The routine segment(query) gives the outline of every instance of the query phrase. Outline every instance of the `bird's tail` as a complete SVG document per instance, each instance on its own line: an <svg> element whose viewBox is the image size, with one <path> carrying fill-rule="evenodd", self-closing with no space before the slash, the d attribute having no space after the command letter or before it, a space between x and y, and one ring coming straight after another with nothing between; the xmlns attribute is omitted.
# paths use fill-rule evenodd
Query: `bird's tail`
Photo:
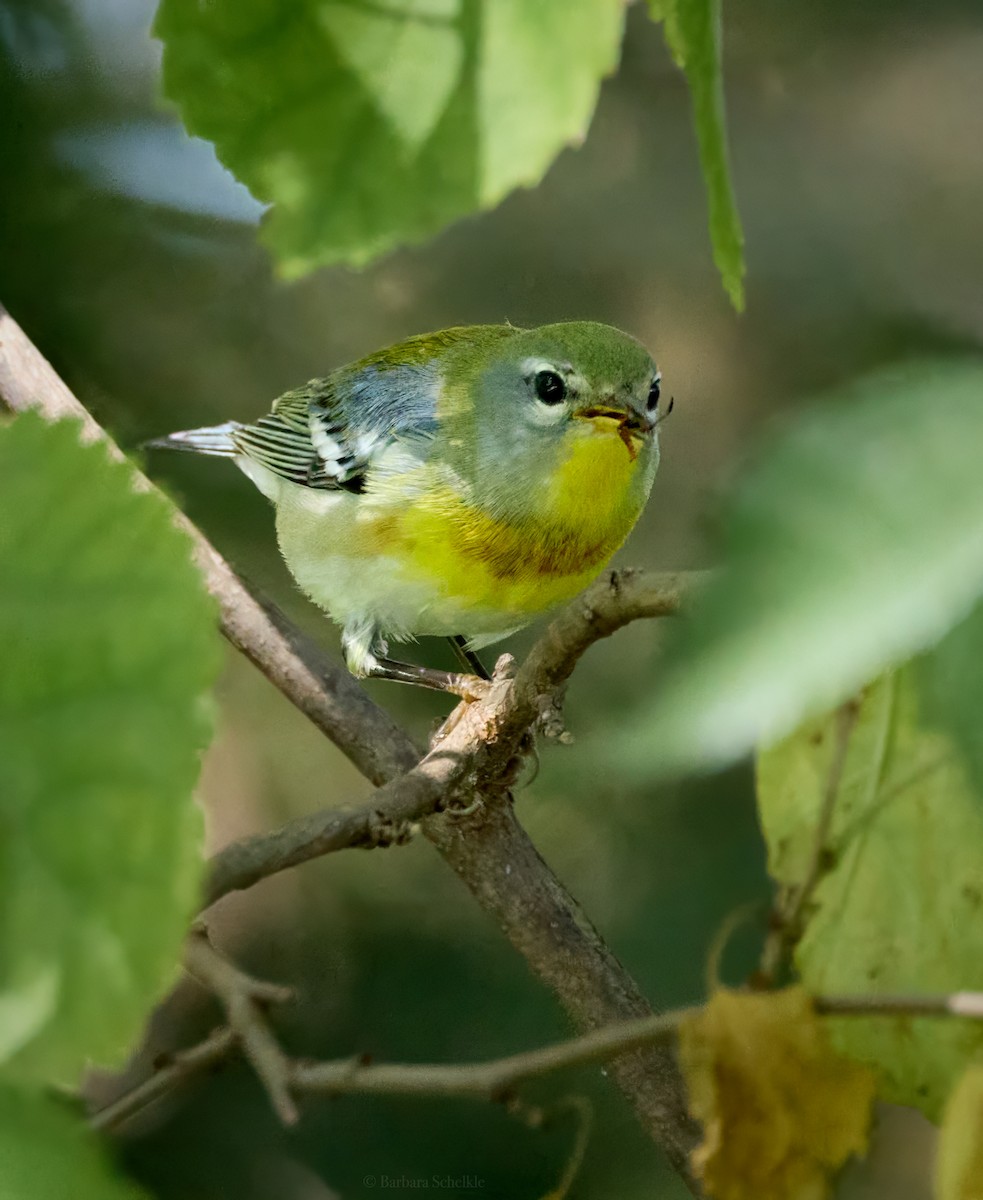
<svg viewBox="0 0 983 1200"><path fill-rule="evenodd" d="M143 443L143 448L180 450L213 456L232 457L239 453L233 435L242 426L238 422L230 421L220 425L176 432Z"/></svg>

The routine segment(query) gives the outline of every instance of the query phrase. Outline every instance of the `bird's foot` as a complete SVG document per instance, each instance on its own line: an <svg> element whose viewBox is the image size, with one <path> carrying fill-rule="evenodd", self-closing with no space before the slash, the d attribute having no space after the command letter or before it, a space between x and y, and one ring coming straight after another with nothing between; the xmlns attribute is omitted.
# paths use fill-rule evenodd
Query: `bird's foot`
<svg viewBox="0 0 983 1200"><path fill-rule="evenodd" d="M454 730L469 710L470 704L476 701L484 701L490 698L494 689L512 678L515 668L515 662L511 655L503 654L496 663L493 677L485 681L472 676L456 676L460 680L465 680L469 690L476 684L477 695L463 696L464 703L457 705L435 729L430 738L430 747L434 748Z"/></svg>
<svg viewBox="0 0 983 1200"><path fill-rule="evenodd" d="M487 698L491 687L491 682L472 675L454 673L414 664L403 663L383 657L376 657L368 673L372 677L407 683L454 695L470 703Z"/></svg>

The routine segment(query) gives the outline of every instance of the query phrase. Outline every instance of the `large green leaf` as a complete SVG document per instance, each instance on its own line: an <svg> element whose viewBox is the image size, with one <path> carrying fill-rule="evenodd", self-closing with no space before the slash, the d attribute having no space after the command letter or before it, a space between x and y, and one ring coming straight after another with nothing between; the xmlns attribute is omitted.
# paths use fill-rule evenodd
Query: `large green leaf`
<svg viewBox="0 0 983 1200"><path fill-rule="evenodd" d="M807 716L831 706L886 667L933 643L966 614L983 589L983 363L972 361L954 365L922 364L881 373L853 386L829 403L802 413L764 451L725 505L724 562L687 619L674 626L651 704L614 743L626 762L652 774L718 766L791 731Z"/></svg>
<svg viewBox="0 0 983 1200"><path fill-rule="evenodd" d="M145 1200L145 1192L115 1173L95 1138L80 1119L56 1100L33 1092L0 1085L0 1196L8 1200Z"/></svg>
<svg viewBox="0 0 983 1200"><path fill-rule="evenodd" d="M666 42L678 66L685 71L692 97L694 120L707 195L710 230L715 262L734 307L740 312L744 306L744 237L731 182L728 160L722 69L722 25L721 0L649 0L649 9L654 20L663 22Z"/></svg>
<svg viewBox="0 0 983 1200"><path fill-rule="evenodd" d="M813 993L854 994L880 993L931 994L983 989L983 810L967 783L958 757L945 736L920 729L911 667L890 674L865 690L850 722L836 716L816 718L758 759L758 806L769 852L769 870L777 881L795 887L803 882L814 851L819 814L829 787L841 731L849 731L823 862L827 863L807 909L804 934L796 950L796 963L804 983ZM882 1075L882 1095L894 1102L919 1106L933 1119L970 1058L983 1048L983 1028L979 1023L950 1019L843 1018L830 1022L838 1050L877 1067Z"/></svg>
<svg viewBox="0 0 983 1200"><path fill-rule="evenodd" d="M261 200L272 202L264 233L287 276L336 260L359 264L397 244L423 238L465 213L493 205L514 187L536 183L562 147L583 137L595 106L601 79L615 68L623 25L623 0L379 0L371 4L353 0L260 0L161 0L154 32L164 41L164 88L179 106L189 130L213 141L220 158Z"/></svg>
<svg viewBox="0 0 983 1200"><path fill-rule="evenodd" d="M201 820L191 796L211 724L204 694L216 674L219 654L213 607L192 564L188 539L173 526L169 506L158 495L134 493L130 467L110 461L103 446L80 446L76 423L48 424L29 413L0 428L0 956L0 1058L5 1072L23 1077L73 1079L87 1059L115 1061L133 1041L149 1009L175 973L181 940L199 893Z"/></svg>

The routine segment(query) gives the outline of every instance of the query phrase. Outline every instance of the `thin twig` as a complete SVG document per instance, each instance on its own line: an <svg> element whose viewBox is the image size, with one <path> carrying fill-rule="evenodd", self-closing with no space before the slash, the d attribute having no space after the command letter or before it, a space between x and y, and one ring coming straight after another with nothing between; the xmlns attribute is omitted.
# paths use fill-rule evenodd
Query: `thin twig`
<svg viewBox="0 0 983 1200"><path fill-rule="evenodd" d="M714 932L707 950L704 971L705 991L710 996L722 986L720 974L721 962L734 934L744 926L760 920L763 906L760 901L749 901L734 908L726 914Z"/></svg>
<svg viewBox="0 0 983 1200"><path fill-rule="evenodd" d="M813 1001L816 1011L824 1015L853 1016L918 1016L939 1017L952 1016L983 1021L983 993L965 991L946 994L916 996L900 994L837 996L818 997Z"/></svg>
<svg viewBox="0 0 983 1200"><path fill-rule="evenodd" d="M461 1064L376 1064L354 1059L297 1065L291 1077L297 1091L334 1096L352 1092L394 1095L441 1095L493 1100L503 1099L515 1088L531 1079L560 1070L603 1062L631 1050L669 1039L675 1032L686 1009L601 1028L585 1035L531 1051L481 1063Z"/></svg>
<svg viewBox="0 0 983 1200"><path fill-rule="evenodd" d="M359 1058L294 1065L290 1082L297 1091L326 1095L351 1094L436 1095L498 1100L529 1080L562 1070L604 1062L639 1047L665 1041L674 1036L682 1020L699 1012L701 1006L691 1006L631 1021L618 1023L545 1047L481 1063L461 1064L374 1064ZM812 1004L821 1015L958 1017L983 1020L983 993L963 992L949 995L851 995L816 997Z"/></svg>
<svg viewBox="0 0 983 1200"><path fill-rule="evenodd" d="M560 1178L544 1200L566 1200L577 1179L586 1156L594 1122L594 1111L589 1099L582 1095L571 1094L563 1097L545 1111L537 1110L540 1117L539 1128L551 1122L564 1111L571 1112L576 1121L574 1144L569 1154Z"/></svg>
<svg viewBox="0 0 983 1200"><path fill-rule="evenodd" d="M188 973L217 997L225 1011L228 1024L244 1054L265 1087L275 1111L285 1125L296 1124L298 1113L291 1092L291 1065L266 1022L266 1006L291 1000L293 993L290 988L256 979L244 973L214 949L203 929L195 929L185 942L184 965Z"/></svg>
<svg viewBox="0 0 983 1200"><path fill-rule="evenodd" d="M672 1040L683 1020L702 1011L699 1005L604 1027L590 1033L530 1051L483 1062L460 1064L427 1064L371 1063L362 1057L314 1062L291 1060L278 1051L281 1069L291 1093L334 1096L345 1094L464 1098L491 1101L511 1100L514 1090L531 1080L560 1071L610 1061L633 1050ZM983 1021L983 992L959 992L947 995L835 995L814 997L813 1005L817 1014L840 1017L959 1017ZM236 1050L240 1040L231 1029L219 1030L197 1046L173 1056L165 1067L93 1115L91 1124L100 1129L114 1128L176 1084L213 1065ZM218 974L233 989L258 984L218 957Z"/></svg>
<svg viewBox="0 0 983 1200"><path fill-rule="evenodd" d="M124 1093L111 1103L95 1112L90 1118L90 1123L96 1130L109 1131L117 1129L129 1119L163 1096L191 1078L227 1060L238 1046L238 1040L234 1032L226 1026L216 1030L203 1041L191 1047L169 1055L153 1074Z"/></svg>
<svg viewBox="0 0 983 1200"><path fill-rule="evenodd" d="M552 619L517 671L512 689L499 712L497 725L499 737L507 740L515 736L515 730L525 731L539 716L543 705L567 682L583 654L595 643L634 621L676 615L684 603L709 577L710 572L658 573L628 569L607 571L579 597Z"/></svg>

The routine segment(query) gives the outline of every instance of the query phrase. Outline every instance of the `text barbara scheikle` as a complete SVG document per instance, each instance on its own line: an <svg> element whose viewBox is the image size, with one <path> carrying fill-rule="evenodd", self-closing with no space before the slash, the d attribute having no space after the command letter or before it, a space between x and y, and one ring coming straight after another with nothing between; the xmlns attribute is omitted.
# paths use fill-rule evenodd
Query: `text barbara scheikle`
<svg viewBox="0 0 983 1200"><path fill-rule="evenodd" d="M367 1188L410 1190L438 1190L455 1194L470 1191L479 1191L485 1187L486 1181L481 1176L467 1174L463 1175L439 1174L429 1176L381 1175L366 1175L363 1179L363 1185Z"/></svg>

